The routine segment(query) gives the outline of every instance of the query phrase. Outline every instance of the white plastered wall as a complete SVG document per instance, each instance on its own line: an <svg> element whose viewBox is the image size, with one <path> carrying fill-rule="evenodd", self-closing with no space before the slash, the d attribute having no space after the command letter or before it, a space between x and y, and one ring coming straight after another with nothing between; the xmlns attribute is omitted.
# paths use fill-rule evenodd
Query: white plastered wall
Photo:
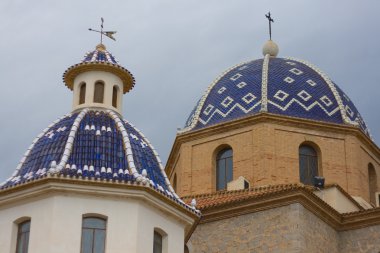
<svg viewBox="0 0 380 253"><path fill-rule="evenodd" d="M123 84L121 79L112 73L101 71L88 71L78 75L74 80L73 93L73 110L90 107L99 108L109 109L117 111L120 115L122 112ZM94 89L96 81L101 81L105 83L104 92L104 103L93 103L94 95ZM86 90L85 103L79 105L80 87L82 83L86 83ZM118 89L117 100L117 108L112 106L112 99L113 87L116 85Z"/></svg>
<svg viewBox="0 0 380 253"><path fill-rule="evenodd" d="M31 218L31 227L28 253L55 253L80 252L82 218L84 214L99 214L107 217L106 253L122 253L129 252L144 253L153 252L153 232L156 226L167 233L168 251L164 253L176 253L183 252L185 226L183 222L167 213L157 209L146 201L140 199L126 198L108 198L75 194L51 194L45 198L30 200L10 206L0 206L0 253L14 253L17 235L17 226L13 221L26 216Z"/></svg>
<svg viewBox="0 0 380 253"><path fill-rule="evenodd" d="M330 187L330 188L318 190L314 191L314 195L315 194L320 198L327 203L336 210L341 213L353 212L361 210L357 206L340 191L335 187Z"/></svg>

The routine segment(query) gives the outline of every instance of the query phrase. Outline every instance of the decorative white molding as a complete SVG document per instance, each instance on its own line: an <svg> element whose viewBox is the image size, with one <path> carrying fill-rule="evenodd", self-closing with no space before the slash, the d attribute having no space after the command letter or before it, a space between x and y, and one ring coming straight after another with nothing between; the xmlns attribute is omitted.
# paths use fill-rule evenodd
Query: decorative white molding
<svg viewBox="0 0 380 253"><path fill-rule="evenodd" d="M107 110L107 112L115 122L116 125L119 131L121 132L125 149L125 153L127 158L128 164L130 174L139 182L142 181L143 178L141 174L139 174L136 168L133 156L133 153L128 133L122 122L122 121L116 113L110 110ZM124 173L126 174L129 171L125 169Z"/></svg>
<svg viewBox="0 0 380 253"><path fill-rule="evenodd" d="M49 172L53 173L57 173L64 169L70 156L74 144L74 140L79 128L79 125L85 115L88 111L88 109L84 109L79 113L74 122L71 128L62 156L60 161L59 164L53 167L53 165L49 170Z"/></svg>
<svg viewBox="0 0 380 253"><path fill-rule="evenodd" d="M192 117L192 121L190 125L178 131L177 133L183 133L189 131L195 127L200 117L201 111L202 108L209 94L215 85L228 73L236 68L237 68L250 62L252 61L245 61L247 62L240 63L230 68L223 72L209 85L201 99L198 103L198 104L195 111L194 112L194 116Z"/></svg>
<svg viewBox="0 0 380 253"><path fill-rule="evenodd" d="M10 181L16 177L18 175L19 171L25 162L27 158L30 154L35 145L39 140L41 138L48 132L50 131L50 129L60 122L62 120L66 118L71 116L73 114L69 113L71 114L67 114L60 118L54 121L46 128L34 139L32 143L27 150L24 155L21 159L18 165L10 178L9 178L3 183L0 186L5 184L5 183Z"/></svg>
<svg viewBox="0 0 380 253"><path fill-rule="evenodd" d="M343 121L347 124L358 126L358 123L350 120L346 113L342 99L339 94L333 83L329 77L317 67L306 61L297 59L290 57L284 59L295 61L303 64L309 67L319 74L327 84L328 85L336 100L338 104Z"/></svg>
<svg viewBox="0 0 380 253"><path fill-rule="evenodd" d="M243 106L238 103L237 103L233 106L225 113L224 113L218 109L217 109L211 114L207 120L202 120L200 117L198 121L204 125L205 125L212 119L215 114L218 114L224 118L229 115L229 113L233 111L235 108L239 108L246 114L253 110L254 109L259 105L260 105L261 101L256 102L254 105L247 109Z"/></svg>
<svg viewBox="0 0 380 253"><path fill-rule="evenodd" d="M267 95L268 83L268 79L269 63L270 55L268 54L266 54L264 58L262 70L262 82L261 89L262 87L261 102L261 107L260 111L263 112L267 112L268 97Z"/></svg>
<svg viewBox="0 0 380 253"><path fill-rule="evenodd" d="M132 124L126 120L123 121L127 124L128 124L136 130L151 150L152 150L157 162L158 162L161 172L165 180L165 183L168 188L170 192L168 194L173 196L179 201L183 203L183 202L180 198L175 192L166 174L164 166L163 167L162 162L157 151L156 150L150 142L141 131ZM155 184L152 181L153 185Z"/></svg>

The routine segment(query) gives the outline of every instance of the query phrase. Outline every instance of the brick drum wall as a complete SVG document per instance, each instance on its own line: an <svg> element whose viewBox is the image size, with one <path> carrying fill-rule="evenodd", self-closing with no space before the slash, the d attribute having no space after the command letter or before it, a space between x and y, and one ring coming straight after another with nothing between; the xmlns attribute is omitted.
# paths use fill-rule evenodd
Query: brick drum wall
<svg viewBox="0 0 380 253"><path fill-rule="evenodd" d="M330 131L323 129L309 129L272 123L259 123L249 126L230 130L226 129L223 133L215 133L211 132L199 138L191 138L181 145L180 149L173 159L173 168L174 172L170 174L171 181L173 181L174 173L181 179L180 186L177 192L180 196L205 193L211 193L216 191L215 183L216 179L215 170L215 156L220 147L227 145L233 149L233 179L236 180L239 176L243 176L250 182L252 187L265 185L295 183L299 182L299 146L303 143L313 144L319 152L319 174L325 177L325 184L336 183L351 195L361 197L369 202L368 164L372 163L376 171L376 178L380 183L380 154L372 151L368 145L356 136L349 134L345 131Z"/></svg>
<svg viewBox="0 0 380 253"><path fill-rule="evenodd" d="M189 242L192 253L212 253L221 252L232 253L271 252L286 252L291 253L300 252L319 253L324 252L333 253L338 252L338 234L332 228L308 211L301 204L290 204L292 205L272 209L213 222L198 225Z"/></svg>

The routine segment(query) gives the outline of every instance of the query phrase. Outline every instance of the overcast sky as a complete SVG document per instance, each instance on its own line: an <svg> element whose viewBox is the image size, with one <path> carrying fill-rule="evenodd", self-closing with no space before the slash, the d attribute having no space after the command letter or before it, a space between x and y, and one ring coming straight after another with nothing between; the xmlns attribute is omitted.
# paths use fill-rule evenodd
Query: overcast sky
<svg viewBox="0 0 380 253"><path fill-rule="evenodd" d="M105 29L117 31L117 42L106 40L107 49L116 56L120 63L132 72L136 79L136 87L124 97L123 116L144 133L160 153L162 160L166 161L175 137L177 127L182 127L192 109L209 84L224 70L238 63L252 59L261 58L262 45L268 38L268 24L264 16L270 9L275 21L273 28L273 39L280 47L279 57L291 56L309 61L320 68L345 91L360 111L371 131L375 142L380 144L380 28L380 1L371 0L351 1L343 0L295 1L211 0L164 0L114 1L74 0L54 1L0 0L0 7L0 88L0 182L10 176L34 138L54 120L71 111L72 93L62 84L62 74L66 68L80 61L86 52L93 49L99 41L98 35L88 31L88 27L99 28L100 16L105 18Z"/></svg>

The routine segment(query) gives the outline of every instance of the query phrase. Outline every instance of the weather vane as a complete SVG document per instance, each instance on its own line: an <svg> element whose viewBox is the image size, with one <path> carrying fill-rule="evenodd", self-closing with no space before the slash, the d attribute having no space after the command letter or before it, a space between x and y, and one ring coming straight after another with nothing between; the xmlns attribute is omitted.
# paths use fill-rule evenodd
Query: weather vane
<svg viewBox="0 0 380 253"><path fill-rule="evenodd" d="M101 18L101 30L96 30L89 28L89 31L92 31L97 32L101 34L101 43L102 45L103 35L104 35L109 38L115 41L117 40L112 36L117 32L115 31L103 31L103 26L104 20L105 19Z"/></svg>
<svg viewBox="0 0 380 253"><path fill-rule="evenodd" d="M269 22L269 29L270 41L271 39L271 23L273 22L274 24L274 21L271 16L270 12L267 12L269 13L265 15Z"/></svg>

